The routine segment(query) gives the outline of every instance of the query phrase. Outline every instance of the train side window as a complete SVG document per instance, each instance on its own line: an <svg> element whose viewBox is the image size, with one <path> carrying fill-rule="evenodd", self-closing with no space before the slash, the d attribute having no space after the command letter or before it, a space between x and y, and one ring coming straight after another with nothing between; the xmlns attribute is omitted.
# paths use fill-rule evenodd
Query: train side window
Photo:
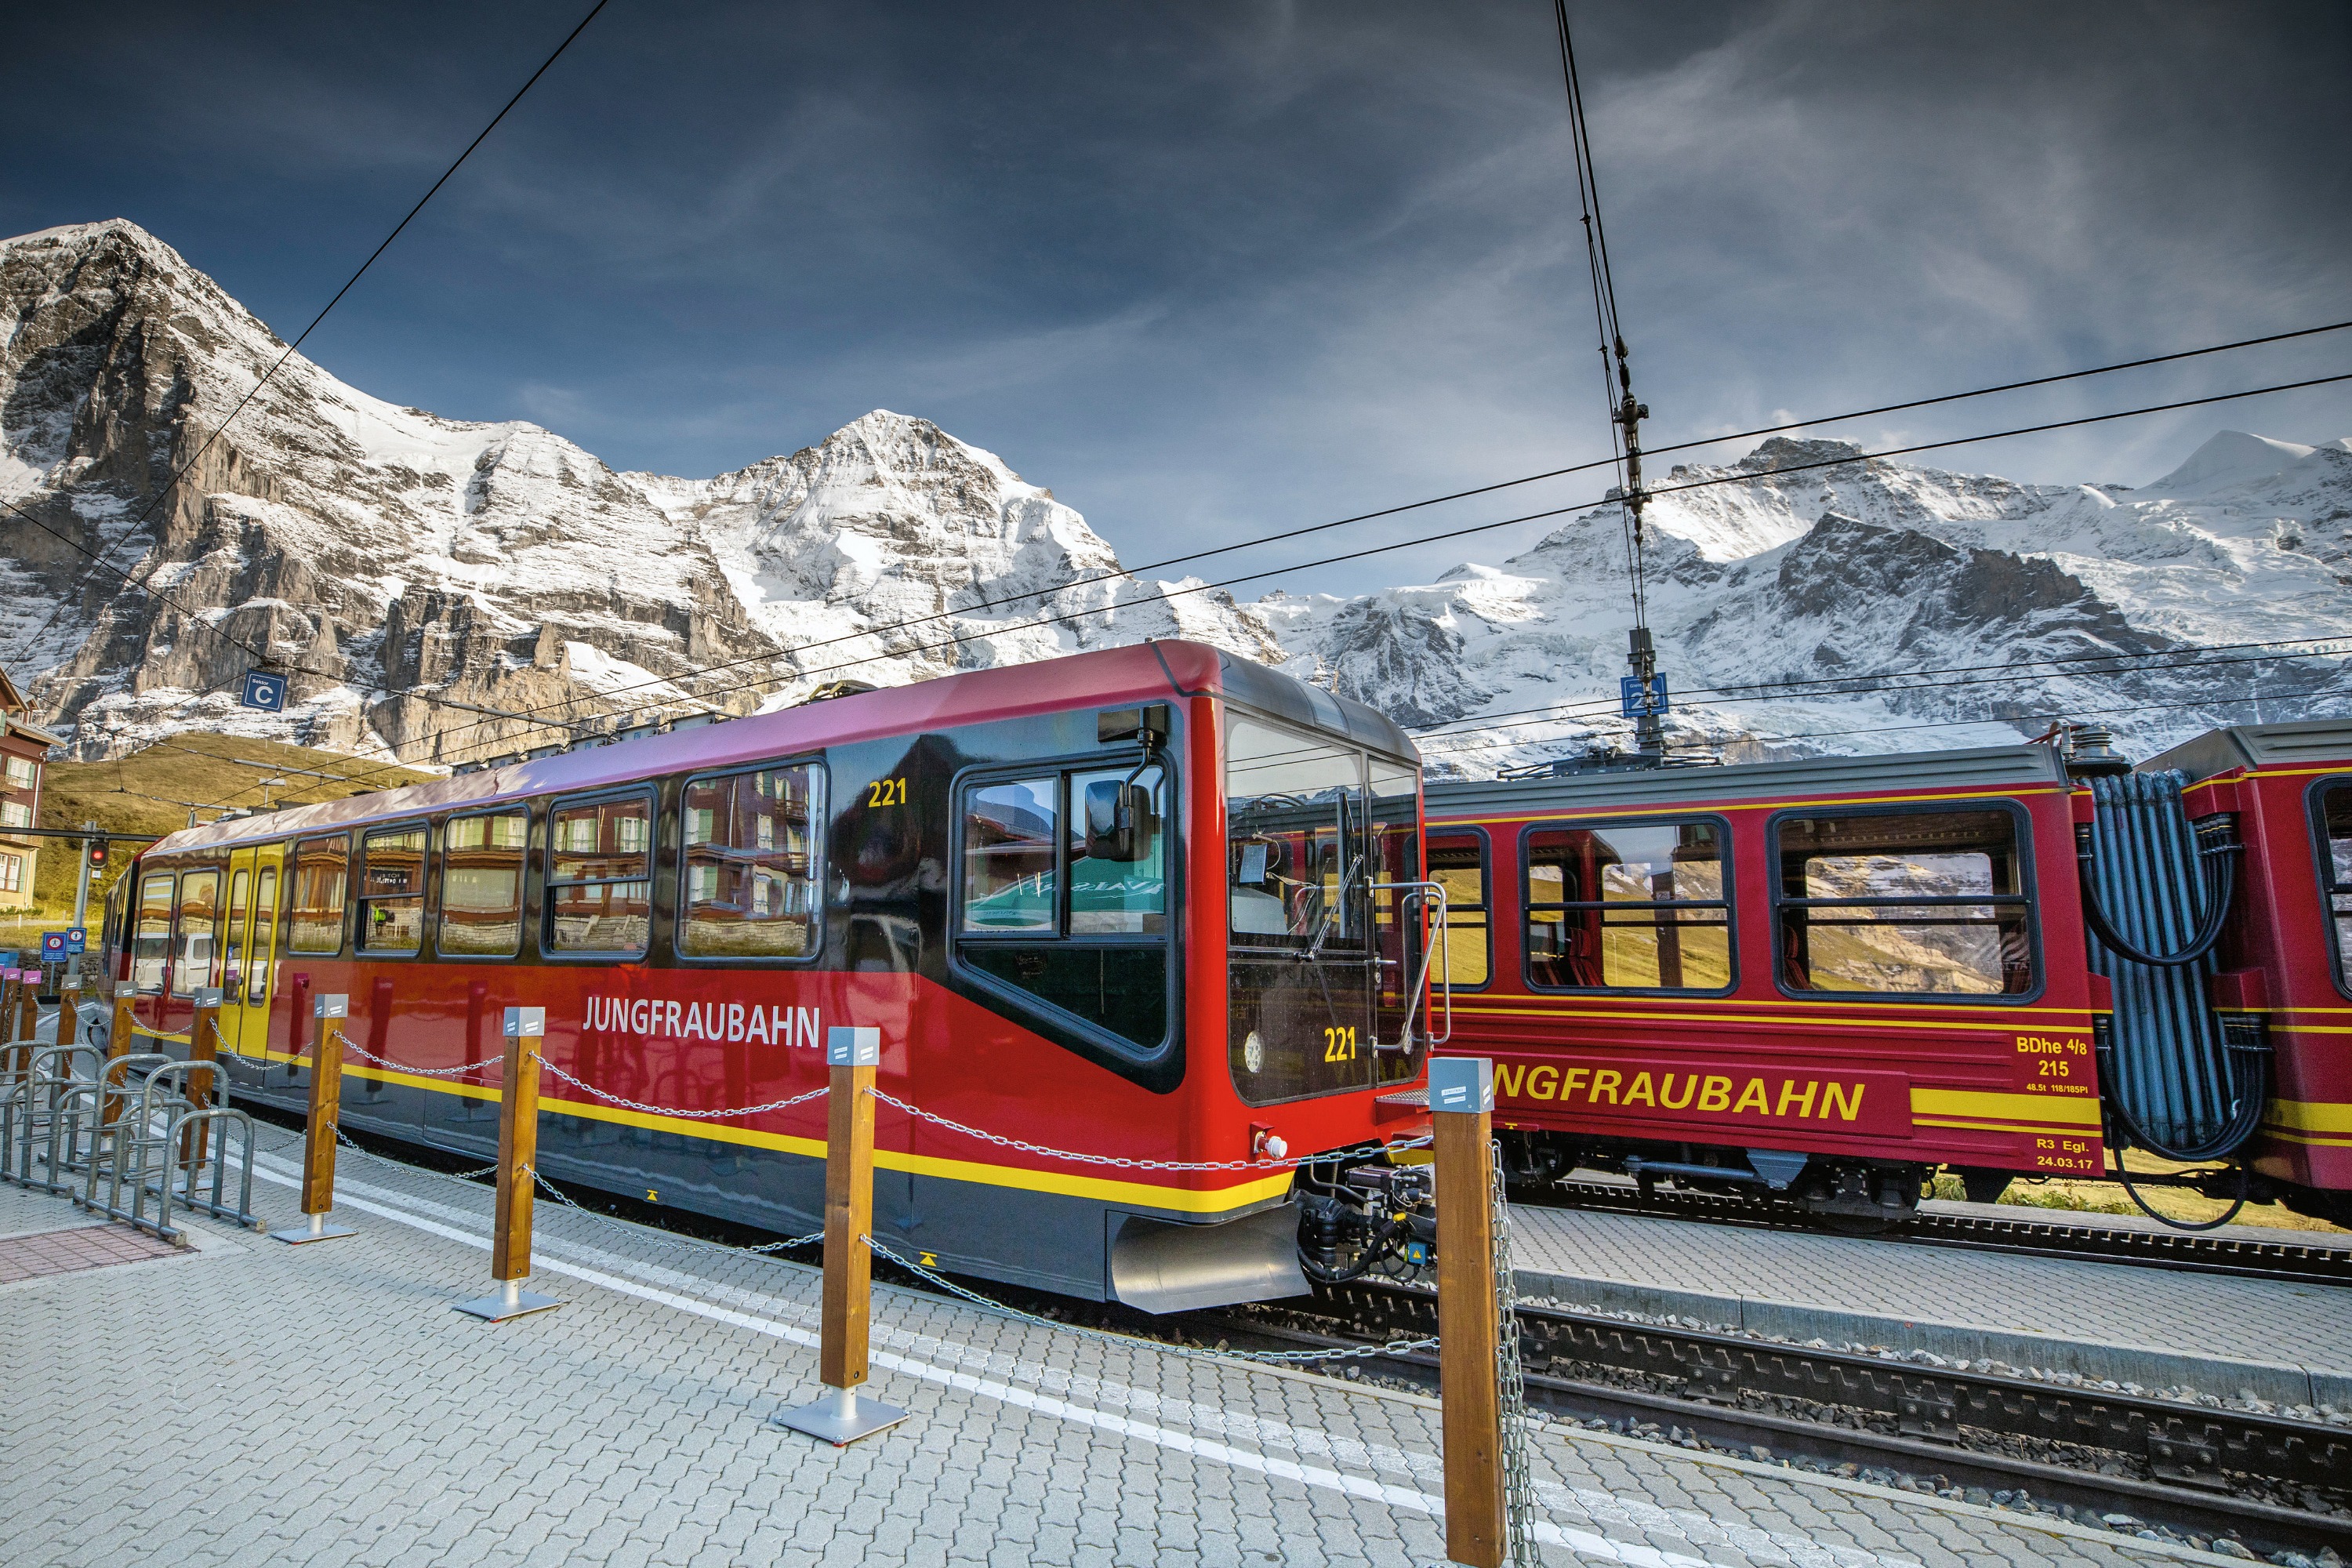
<svg viewBox="0 0 2352 1568"><path fill-rule="evenodd" d="M520 950L523 879L530 820L527 811L513 811L450 818L444 826L439 915L436 939L436 951L443 955L514 957Z"/></svg>
<svg viewBox="0 0 2352 1568"><path fill-rule="evenodd" d="M1447 931L1441 984L1469 989L1486 984L1491 976L1489 872L1485 835L1474 833L1449 833L1433 827L1428 837L1427 863L1429 878L1442 887L1446 894Z"/></svg>
<svg viewBox="0 0 2352 1568"><path fill-rule="evenodd" d="M1732 985L1730 908L1726 887L1722 826L1715 820L1697 820L1533 828L1524 836L1525 962L1528 984L1537 990L1723 991Z"/></svg>
<svg viewBox="0 0 2352 1568"><path fill-rule="evenodd" d="M818 916L820 881L814 826L824 820L823 775L814 764L803 763L692 779L686 785L683 801L679 952L692 956L730 958L803 958L816 952L821 930Z"/></svg>
<svg viewBox="0 0 2352 1568"><path fill-rule="evenodd" d="M963 931L1056 931L1058 906L1060 779L1058 775L976 785L966 793L961 837L963 870L961 927Z"/></svg>
<svg viewBox="0 0 2352 1568"><path fill-rule="evenodd" d="M959 957L971 970L1133 1047L1158 1047L1169 1026L1169 910L1164 835L1167 787L1157 764L1133 773L1150 807L1122 828L1118 817L1118 791L1131 778L1129 767L1063 770L1021 778L974 783L962 791L960 816Z"/></svg>
<svg viewBox="0 0 2352 1568"><path fill-rule="evenodd" d="M141 885L140 901L132 935L131 983L135 990L146 995L162 993L170 952L174 898L174 877L169 873L146 876Z"/></svg>
<svg viewBox="0 0 2352 1568"><path fill-rule="evenodd" d="M428 829L416 826L368 833L362 836L359 942L366 952L383 954L407 954L420 952L423 939Z"/></svg>
<svg viewBox="0 0 2352 1568"><path fill-rule="evenodd" d="M642 954L648 945L651 894L651 799L646 795L634 795L592 802L559 804L550 812L550 842L547 886L549 949L557 952Z"/></svg>
<svg viewBox="0 0 2352 1568"><path fill-rule="evenodd" d="M2328 784L2315 792L2315 815L2319 841L2324 897L2327 907L2338 986L2352 992L2352 784Z"/></svg>
<svg viewBox="0 0 2352 1568"><path fill-rule="evenodd" d="M342 951L349 852L347 839L341 835L299 841L295 847L289 899L291 916L289 948L294 953L333 955Z"/></svg>
<svg viewBox="0 0 2352 1568"><path fill-rule="evenodd" d="M1892 811L1783 818L1773 825L1781 983L1789 990L1832 994L2017 996L2035 989L2031 898L2026 891L2019 821L2010 810L1994 808L1959 811Z"/></svg>
<svg viewBox="0 0 2352 1568"><path fill-rule="evenodd" d="M197 988L219 984L217 964L220 914L220 875L216 870L184 872L180 879L173 938L172 993L174 996L190 997Z"/></svg>
<svg viewBox="0 0 2352 1568"><path fill-rule="evenodd" d="M248 1005L266 1003L271 995L277 931L278 870L275 866L262 867L257 877L252 925L252 941L245 999Z"/></svg>
<svg viewBox="0 0 2352 1568"><path fill-rule="evenodd" d="M224 939L223 987L231 1005L236 1005L241 999L245 959L244 942L248 912L251 876L247 869L239 868L232 871Z"/></svg>

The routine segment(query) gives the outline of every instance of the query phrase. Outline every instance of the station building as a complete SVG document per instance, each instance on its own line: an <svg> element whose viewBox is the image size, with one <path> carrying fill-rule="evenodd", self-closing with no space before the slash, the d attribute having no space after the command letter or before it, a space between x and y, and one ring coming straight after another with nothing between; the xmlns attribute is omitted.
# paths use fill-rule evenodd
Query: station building
<svg viewBox="0 0 2352 1568"><path fill-rule="evenodd" d="M26 832L37 825L46 754L58 738L31 721L28 704L4 670L0 670L0 909L21 909L32 904L40 840Z"/></svg>

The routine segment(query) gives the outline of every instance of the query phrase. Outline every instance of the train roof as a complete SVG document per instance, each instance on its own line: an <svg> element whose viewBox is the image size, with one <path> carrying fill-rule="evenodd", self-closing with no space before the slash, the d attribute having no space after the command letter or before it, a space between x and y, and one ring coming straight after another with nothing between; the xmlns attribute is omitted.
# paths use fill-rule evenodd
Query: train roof
<svg viewBox="0 0 2352 1568"><path fill-rule="evenodd" d="M1717 804L1825 795L1914 794L1923 789L1994 789L2068 784L2063 763L2050 745L2023 744L2003 747L1802 759L1714 766L1616 770L1549 778L1425 784L1424 797L1428 817L1539 815L1622 806L1663 805L1701 801Z"/></svg>
<svg viewBox="0 0 2352 1568"><path fill-rule="evenodd" d="M740 765L937 727L1096 705L1106 707L1215 693L1278 718L1331 731L1418 765L1419 754L1409 737L1384 714L1207 645L1169 638L1031 663L965 672L604 746L584 748L501 767L184 829L157 841L149 855L205 850L530 798L623 786L649 777Z"/></svg>
<svg viewBox="0 0 2352 1568"><path fill-rule="evenodd" d="M2325 718L2306 721L2230 727L2210 731L2137 765L2138 771L2179 770L2199 780L2242 769L2326 765L2352 761L2352 719Z"/></svg>

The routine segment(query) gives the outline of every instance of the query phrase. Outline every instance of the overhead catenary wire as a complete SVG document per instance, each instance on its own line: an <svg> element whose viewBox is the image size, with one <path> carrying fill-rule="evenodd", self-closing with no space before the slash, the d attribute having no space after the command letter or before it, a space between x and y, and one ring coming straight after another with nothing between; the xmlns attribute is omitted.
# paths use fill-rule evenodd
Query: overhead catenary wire
<svg viewBox="0 0 2352 1568"><path fill-rule="evenodd" d="M121 537L129 537L145 525L239 416L432 199L604 9L609 0L594 0L589 10L365 258L190 456L171 476ZM114 573L125 582L179 611L183 616L266 665L273 660L266 649L257 650L137 579L12 503L0 501L9 511ZM58 616L78 600L87 577L71 584L47 622L32 635L36 640L47 631ZM160 563L148 574L151 578L168 563Z"/></svg>
<svg viewBox="0 0 2352 1568"><path fill-rule="evenodd" d="M986 637L1095 618L1246 583L1591 510L1601 502L1590 500L1514 517L1374 545L1311 561L1241 574L1215 582L1187 584L1106 607L1064 612L793 672L795 681L868 665L877 659L943 651ZM1787 474L1864 464L1919 452L2100 423L2352 380L2352 371L2333 375L1930 442L1869 453L1817 459L1756 472L1734 472L1659 487L1655 493L1674 493L1780 478ZM850 637L869 637L966 612L941 612L899 625L871 628ZM602 694L607 698L646 686L671 685L695 677L692 672L610 689ZM696 692L704 700L772 683L768 677ZM419 739L438 742L485 726L486 721L429 732ZM743 659L707 668L701 674L714 673L756 660ZM375 776L408 765L396 762L375 766Z"/></svg>

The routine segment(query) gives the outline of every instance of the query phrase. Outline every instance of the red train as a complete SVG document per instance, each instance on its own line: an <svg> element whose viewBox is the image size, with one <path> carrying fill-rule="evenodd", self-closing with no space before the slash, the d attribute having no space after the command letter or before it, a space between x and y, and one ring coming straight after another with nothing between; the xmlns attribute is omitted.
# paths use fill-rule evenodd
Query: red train
<svg viewBox="0 0 2352 1568"><path fill-rule="evenodd" d="M2187 1159L2236 1159L2237 1173L2203 1178L2210 1192L2276 1199L2314 1216L2352 1221L2352 723L2326 721L2220 731L2132 770L2092 731L2074 743L1691 768L1568 765L1550 775L1428 787L1428 871L1450 894L1445 984L1455 1022L1447 1051L1495 1057L1507 1153L1521 1182L1545 1182L1582 1165L1708 1190L1776 1194L1835 1224L1871 1229L1905 1217L1937 1168L1958 1170L1972 1195L1991 1197L2014 1175L2096 1175L2119 1144Z"/></svg>
<svg viewBox="0 0 2352 1568"><path fill-rule="evenodd" d="M495 1149L499 1018L508 1004L545 1007L550 1063L649 1110L609 1103L551 1079L539 1162L548 1174L775 1230L813 1229L822 1211L823 1104L706 1121L667 1113L761 1105L822 1083L824 1029L850 1021L883 1030L882 1089L969 1126L1068 1152L1208 1166L1134 1170L1017 1152L881 1108L875 1211L880 1238L944 1268L1160 1310L1299 1293L1293 1161L1411 1133L1425 1112L1391 1091L1421 1074L1418 754L1393 723L1367 709L1193 643L1161 642L879 691L174 833L142 855L108 911L105 953L151 1026L184 1026L199 987L225 989L222 1026L239 1095L299 1107L310 996L346 994L351 1043L398 1068L349 1057L343 1117L352 1127L473 1155ZM1301 1183L1310 1199L1343 1173L1338 1163ZM486 1062L472 1082L417 1074Z"/></svg>

